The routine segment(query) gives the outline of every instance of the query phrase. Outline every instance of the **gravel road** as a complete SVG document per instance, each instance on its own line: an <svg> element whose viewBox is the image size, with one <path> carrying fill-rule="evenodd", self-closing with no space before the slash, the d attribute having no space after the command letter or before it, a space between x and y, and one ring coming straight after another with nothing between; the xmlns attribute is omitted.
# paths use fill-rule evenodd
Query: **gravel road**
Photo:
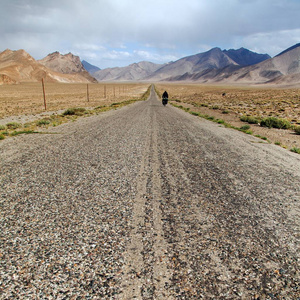
<svg viewBox="0 0 300 300"><path fill-rule="evenodd" d="M48 134L21 136L6 139L0 143L0 299L300 299L299 249L300 209L300 156L279 147L262 142L258 139L188 114L171 106L163 107L152 89L151 97L146 101L50 129Z"/></svg>

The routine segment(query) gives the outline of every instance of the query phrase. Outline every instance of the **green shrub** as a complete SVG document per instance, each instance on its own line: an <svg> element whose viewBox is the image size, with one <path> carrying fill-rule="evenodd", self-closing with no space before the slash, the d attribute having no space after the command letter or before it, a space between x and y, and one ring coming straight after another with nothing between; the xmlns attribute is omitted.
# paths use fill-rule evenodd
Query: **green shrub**
<svg viewBox="0 0 300 300"><path fill-rule="evenodd" d="M6 139L4 138L6 137L2 134L0 134L0 140Z"/></svg>
<svg viewBox="0 0 300 300"><path fill-rule="evenodd" d="M300 154L300 148L294 147L290 150L295 153Z"/></svg>
<svg viewBox="0 0 300 300"><path fill-rule="evenodd" d="M274 128L283 129L287 129L291 128L291 123L288 121L287 120L274 117L270 117L263 119L260 124L263 127Z"/></svg>
<svg viewBox="0 0 300 300"><path fill-rule="evenodd" d="M255 137L257 137L263 140L267 140L266 141L268 140L267 137L266 137L259 135L255 135Z"/></svg>
<svg viewBox="0 0 300 300"><path fill-rule="evenodd" d="M0 130L6 130L6 126L4 125L0 125Z"/></svg>
<svg viewBox="0 0 300 300"><path fill-rule="evenodd" d="M296 128L294 130L296 134L300 135L300 126L296 126L298 127L294 127Z"/></svg>
<svg viewBox="0 0 300 300"><path fill-rule="evenodd" d="M246 115L240 117L240 119L241 121L246 122L250 124L258 124L259 122L260 121L256 118L251 116L244 116Z"/></svg>
<svg viewBox="0 0 300 300"><path fill-rule="evenodd" d="M37 126L41 126L50 124L51 123L50 120L46 119L40 119L42 120L38 120L36 123Z"/></svg>
<svg viewBox="0 0 300 300"><path fill-rule="evenodd" d="M15 132L11 133L11 136L16 136L22 134L29 134L38 133L38 132L30 130L26 130L24 131L13 131Z"/></svg>
<svg viewBox="0 0 300 300"><path fill-rule="evenodd" d="M248 125L244 125L240 127L240 130L245 131L250 129L250 126Z"/></svg>
<svg viewBox="0 0 300 300"><path fill-rule="evenodd" d="M8 129L16 129L21 127L21 124L16 122L9 122L11 123L7 123L6 126Z"/></svg>
<svg viewBox="0 0 300 300"><path fill-rule="evenodd" d="M84 108L70 108L65 111L63 113L64 116L70 115L74 115L81 116L85 113L86 109Z"/></svg>

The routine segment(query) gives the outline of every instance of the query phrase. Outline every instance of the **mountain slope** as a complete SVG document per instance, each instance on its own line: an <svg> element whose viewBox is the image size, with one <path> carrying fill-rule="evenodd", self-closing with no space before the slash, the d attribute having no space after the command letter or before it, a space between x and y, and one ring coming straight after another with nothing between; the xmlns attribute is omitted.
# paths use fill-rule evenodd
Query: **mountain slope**
<svg viewBox="0 0 300 300"><path fill-rule="evenodd" d="M287 84L299 83L300 73L300 44L293 46L273 58L268 59L254 65L243 67L237 66L239 67L228 66L222 69L216 69L218 70L211 69L191 74L186 74L180 77L173 77L167 79L169 80L187 80L200 82L204 83L208 82L212 83L216 82L231 83L237 83L254 84L258 83Z"/></svg>
<svg viewBox="0 0 300 300"><path fill-rule="evenodd" d="M150 75L154 73L157 69L161 68L163 65L151 63L152 62L150 62L143 61L138 63L134 63L126 67L123 67L109 68L98 71L97 71L92 75L99 81L135 81L142 80L146 78Z"/></svg>
<svg viewBox="0 0 300 300"><path fill-rule="evenodd" d="M55 81L51 75L48 71L47 68L38 63L24 50L20 50L14 51L8 49L0 53L0 65L1 83L11 83L31 81L38 81L44 78L50 81Z"/></svg>
<svg viewBox="0 0 300 300"><path fill-rule="evenodd" d="M0 84L14 83L23 82L35 82L40 81L43 77L46 81L53 82L89 82L91 81L80 73L68 74L63 74L52 70L41 64L37 61L24 50L20 50L14 51L8 49L0 53Z"/></svg>
<svg viewBox="0 0 300 300"><path fill-rule="evenodd" d="M279 56L287 52L289 52L289 51L294 49L300 46L300 43L296 44L283 51L277 55L275 56Z"/></svg>
<svg viewBox="0 0 300 300"><path fill-rule="evenodd" d="M238 64L225 54L222 52L220 48L214 48L206 52L182 58L174 62L170 63L156 71L149 79L156 80L162 80L166 79L170 77L174 77L183 75L187 73L191 73L190 74L203 71L209 69L215 69L222 68L229 65L236 65Z"/></svg>
<svg viewBox="0 0 300 300"><path fill-rule="evenodd" d="M231 81L233 79L236 81L243 81L264 83L269 81L272 82L277 78L278 79L288 75L299 74L300 72L300 43L298 46L294 46L286 50L279 55L275 56L275 57L262 62L253 66L248 67L240 69L236 74L232 74L230 77Z"/></svg>
<svg viewBox="0 0 300 300"><path fill-rule="evenodd" d="M95 78L92 77L87 71L84 67L79 57L74 55L70 53L63 55L58 52L55 52L48 55L44 58L38 61L40 63L50 69L60 73L67 74L79 74L86 79L91 82L96 82Z"/></svg>
<svg viewBox="0 0 300 300"><path fill-rule="evenodd" d="M84 60L82 60L82 64L85 69L86 70L92 75L97 71L98 71L102 70L98 67L91 64Z"/></svg>

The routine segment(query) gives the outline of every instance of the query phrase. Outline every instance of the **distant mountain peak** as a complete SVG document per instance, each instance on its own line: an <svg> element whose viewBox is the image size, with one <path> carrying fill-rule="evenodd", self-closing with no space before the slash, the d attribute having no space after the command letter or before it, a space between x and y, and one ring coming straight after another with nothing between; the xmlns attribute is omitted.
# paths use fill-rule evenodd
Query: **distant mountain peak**
<svg viewBox="0 0 300 300"><path fill-rule="evenodd" d="M259 54L255 52L249 50L245 48L242 47L236 50L235 49L223 50L223 52L227 55L239 65L242 66L247 66L256 64L268 59L271 58L268 54Z"/></svg>
<svg viewBox="0 0 300 300"><path fill-rule="evenodd" d="M38 61L40 62L40 63L49 68L55 71L66 74L70 74L75 73L82 72L86 71L80 60L79 56L75 56L70 51L68 54L62 55L57 51L52 53L51 53L44 58Z"/></svg>
<svg viewBox="0 0 300 300"><path fill-rule="evenodd" d="M125 67L121 67L109 68L98 71L92 74L97 80L102 81L136 81L143 80L147 78L153 74L153 73L164 65L154 63L145 61L142 61L137 63L133 63Z"/></svg>
<svg viewBox="0 0 300 300"><path fill-rule="evenodd" d="M100 68L91 64L84 60L82 60L82 63L86 71L87 70L92 76L93 74L94 73L98 71L101 70Z"/></svg>

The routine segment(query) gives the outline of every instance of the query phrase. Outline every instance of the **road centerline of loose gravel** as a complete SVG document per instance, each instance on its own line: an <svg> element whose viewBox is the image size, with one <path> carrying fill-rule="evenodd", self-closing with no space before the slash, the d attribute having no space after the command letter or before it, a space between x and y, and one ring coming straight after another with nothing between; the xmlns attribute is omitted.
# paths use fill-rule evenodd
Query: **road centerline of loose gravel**
<svg viewBox="0 0 300 300"><path fill-rule="evenodd" d="M165 299L169 297L166 287L170 285L169 281L172 275L169 270L169 259L167 247L167 242L164 237L163 228L162 215L160 205L162 200L161 189L161 179L159 175L159 158L157 138L158 134L156 115L153 111L149 111L150 117L149 131L145 145L145 149L137 182L137 186L138 194L134 200L131 224L132 229L130 235L131 240L127 248L125 255L125 264L123 268L124 275L122 280L123 288L121 299L131 299L149 297L153 296L157 299ZM156 105L158 104L156 95L152 87L151 95L148 101ZM151 264L148 263L151 258Z"/></svg>

